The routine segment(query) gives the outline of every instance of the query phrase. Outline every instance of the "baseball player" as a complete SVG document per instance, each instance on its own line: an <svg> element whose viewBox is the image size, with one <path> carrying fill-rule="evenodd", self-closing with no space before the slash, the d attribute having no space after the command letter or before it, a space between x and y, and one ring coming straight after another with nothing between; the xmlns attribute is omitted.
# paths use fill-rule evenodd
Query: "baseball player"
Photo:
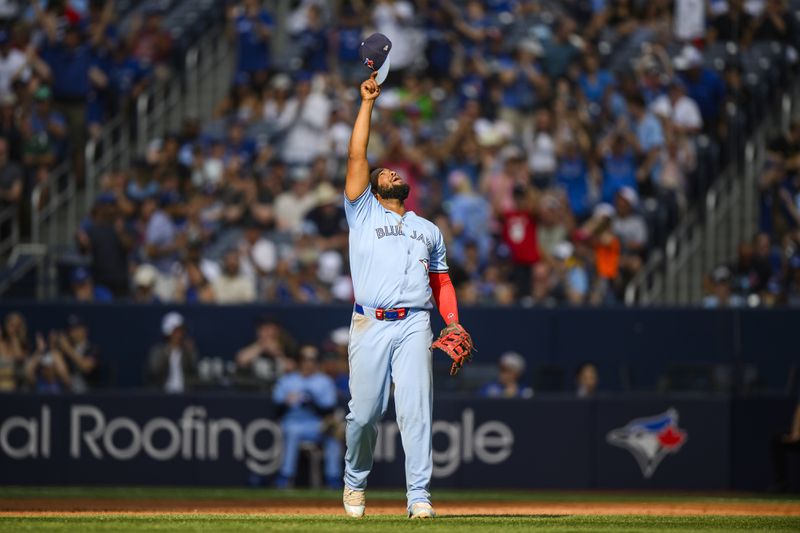
<svg viewBox="0 0 800 533"><path fill-rule="evenodd" d="M359 87L362 100L350 141L344 203L349 230L349 250L355 300L350 330L349 351L351 399L347 418L343 504L347 515L354 517L364 516L366 479L372 468L379 420L387 409L392 382L398 424L405 453L408 512L410 518L431 518L436 515L430 501L429 485L432 471L432 375L431 360L432 336L430 318L432 295L447 326L435 344L453 357L452 374L470 357L472 346L470 337L459 324L456 296L448 274L443 236L433 223L404 208L404 201L409 195L409 186L397 172L387 168L378 168L370 172L366 156L372 110L380 92L377 70Z"/></svg>

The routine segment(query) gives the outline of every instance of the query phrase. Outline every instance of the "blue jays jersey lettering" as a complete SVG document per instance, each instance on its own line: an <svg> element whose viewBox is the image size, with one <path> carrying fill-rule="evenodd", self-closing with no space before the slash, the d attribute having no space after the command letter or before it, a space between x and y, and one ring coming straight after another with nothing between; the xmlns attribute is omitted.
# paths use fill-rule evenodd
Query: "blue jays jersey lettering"
<svg viewBox="0 0 800 533"><path fill-rule="evenodd" d="M384 208L367 187L359 197L351 201L345 197L344 203L346 216L350 230L349 247L350 263L356 302L365 306L377 308L394 308L399 307L432 308L429 272L447 272L445 245L440 231L434 224L410 211L401 216Z"/></svg>

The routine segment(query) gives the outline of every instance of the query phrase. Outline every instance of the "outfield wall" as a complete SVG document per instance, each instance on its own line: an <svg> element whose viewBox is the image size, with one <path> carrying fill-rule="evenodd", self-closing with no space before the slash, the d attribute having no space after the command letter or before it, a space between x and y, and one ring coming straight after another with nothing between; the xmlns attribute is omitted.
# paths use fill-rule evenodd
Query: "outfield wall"
<svg viewBox="0 0 800 533"><path fill-rule="evenodd" d="M588 400L552 397L529 400L467 400L436 397L434 419L434 487L495 488L624 489L763 490L770 484L769 437L788 425L795 402L782 397L750 399L629 396ZM196 395L170 396L137 392L79 396L0 395L0 484L227 485L270 484L281 461L281 431L272 402L264 395ZM403 482L403 453L391 410L381 428L371 486L400 486Z"/></svg>
<svg viewBox="0 0 800 533"><path fill-rule="evenodd" d="M729 365L736 373L735 380L755 370L762 387L774 391L785 391L790 369L799 364L797 345L797 327L800 322L800 309L764 310L645 309L637 308L561 309L501 308L474 307L461 310L462 321L472 333L479 351L476 358L480 362L494 362L505 350L517 350L529 360L528 380L533 381L532 373L540 364L562 365L569 377L580 361L595 361L599 370L601 388L608 391L624 391L620 368L625 367L632 390L653 390L671 362L709 362ZM83 305L2 301L0 305L0 317L13 310L21 311L27 319L30 332L62 328L69 313L79 313L90 327L92 341L99 345L109 384L121 387L140 387L143 383L143 371L149 347L159 340L160 322L165 312L175 309L184 314L201 356L232 358L239 348L253 341L255 318L266 313L276 315L299 342L321 342L335 328L348 325L351 313L349 306L171 306L116 304ZM447 361L439 356L434 362L446 374ZM441 318L434 314L434 329L441 327Z"/></svg>

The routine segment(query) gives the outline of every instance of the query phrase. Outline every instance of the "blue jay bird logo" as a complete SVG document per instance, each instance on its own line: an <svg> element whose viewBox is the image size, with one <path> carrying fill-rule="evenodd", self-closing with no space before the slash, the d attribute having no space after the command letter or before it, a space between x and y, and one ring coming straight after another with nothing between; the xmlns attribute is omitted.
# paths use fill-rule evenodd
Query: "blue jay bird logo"
<svg viewBox="0 0 800 533"><path fill-rule="evenodd" d="M429 263L428 259L419 259L420 262L424 267L427 273L429 270Z"/></svg>
<svg viewBox="0 0 800 533"><path fill-rule="evenodd" d="M607 434L606 439L609 444L626 449L633 455L639 465L645 479L651 478L661 462L667 455L677 453L688 439L687 432L678 426L679 413L673 407L665 412L654 416L634 419L623 427L612 430Z"/></svg>

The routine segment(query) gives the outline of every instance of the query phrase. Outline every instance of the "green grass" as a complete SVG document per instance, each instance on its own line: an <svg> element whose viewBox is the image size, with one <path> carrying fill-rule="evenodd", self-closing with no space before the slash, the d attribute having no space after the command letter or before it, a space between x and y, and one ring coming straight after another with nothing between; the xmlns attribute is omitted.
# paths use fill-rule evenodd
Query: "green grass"
<svg viewBox="0 0 800 533"><path fill-rule="evenodd" d="M434 490L432 494L434 502L456 501L559 502L699 502L767 502L776 503L783 502L800 504L800 494L730 493L657 492L637 491L565 491L475 490ZM31 487L1 486L0 499L19 498L166 499L260 500L270 498L293 499L324 499L339 500L342 492L329 490L289 490L234 488L172 487ZM391 490L369 490L369 500L403 500L405 496L403 489Z"/></svg>
<svg viewBox="0 0 800 533"><path fill-rule="evenodd" d="M592 516L473 516L441 517L433 521L413 522L401 517L370 517L355 521L340 517L317 516L313 517L281 516L264 517L235 515L227 516L194 515L190 516L155 515L146 517L134 516L118 516L15 518L0 518L0 532L117 532L140 531L201 532L232 532L239 533L272 531L328 533L351 532L384 532L430 530L438 533L485 532L515 533L532 531L541 532L585 531L624 532L698 531L707 532L758 531L797 532L800 528L800 518L766 517L716 517Z"/></svg>

